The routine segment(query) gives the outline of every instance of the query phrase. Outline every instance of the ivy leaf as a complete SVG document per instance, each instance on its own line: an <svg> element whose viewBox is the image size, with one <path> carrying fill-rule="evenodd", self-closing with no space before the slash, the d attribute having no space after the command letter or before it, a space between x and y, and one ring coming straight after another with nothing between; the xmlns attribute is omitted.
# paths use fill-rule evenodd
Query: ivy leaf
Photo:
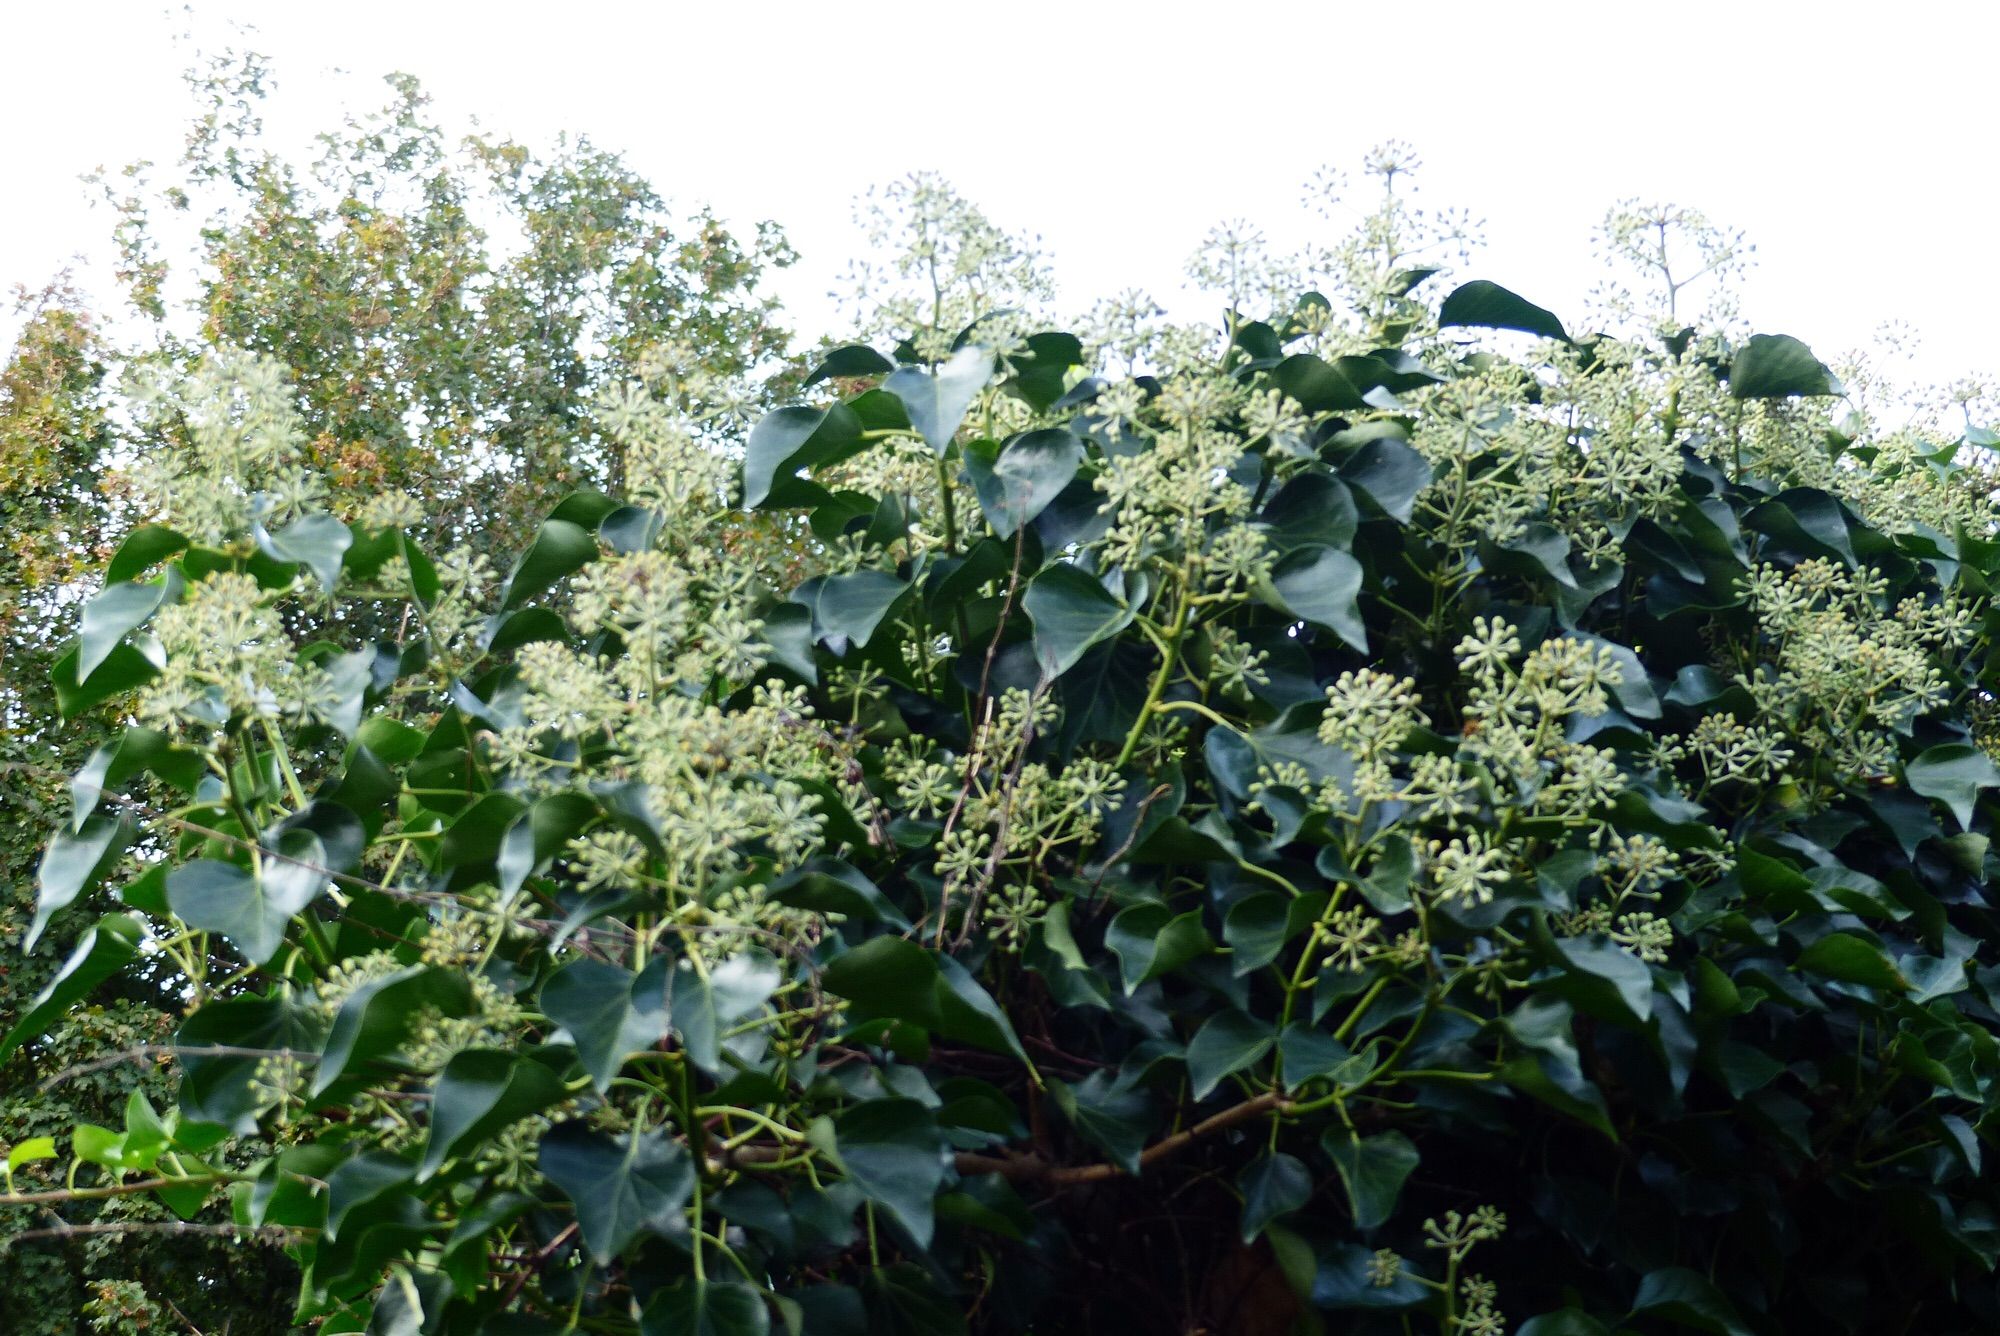
<svg viewBox="0 0 2000 1336"><path fill-rule="evenodd" d="M1165 904L1141 903L1122 910L1105 929L1105 945L1119 958L1121 975L1128 996L1137 990L1140 984L1167 973L1212 950L1214 945L1203 925L1200 909L1191 910L1175 915Z"/></svg>
<svg viewBox="0 0 2000 1336"><path fill-rule="evenodd" d="M159 645L148 636L141 636L140 644L124 643L114 646L96 669L86 675L78 673L82 646L74 645L63 654L50 669L50 680L56 694L59 713L66 719L72 719L95 705L134 690L157 675L163 655Z"/></svg>
<svg viewBox="0 0 2000 1336"><path fill-rule="evenodd" d="M1519 1328L1516 1336L1613 1336L1609 1329L1581 1309L1567 1308L1554 1313L1544 1314L1530 1319Z"/></svg>
<svg viewBox="0 0 2000 1336"><path fill-rule="evenodd" d="M1728 368L1729 393L1738 400L1835 395L1842 391L1827 367L1822 364L1802 341L1788 335L1753 335L1736 354Z"/></svg>
<svg viewBox="0 0 2000 1336"><path fill-rule="evenodd" d="M1129 1175L1137 1176L1141 1169L1140 1159L1153 1119L1152 1099L1127 1076L1101 1069L1075 1084L1053 1082L1049 1088L1053 1098L1079 1134L1104 1152Z"/></svg>
<svg viewBox="0 0 2000 1336"><path fill-rule="evenodd" d="M769 1336L769 1311L757 1290L742 1282L719 1282L687 1277L657 1292L640 1316L640 1336Z"/></svg>
<svg viewBox="0 0 2000 1336"><path fill-rule="evenodd" d="M787 602L775 606L765 613L762 638L769 647L764 662L790 671L809 684L818 684L817 666L813 656L814 635L811 610L799 604Z"/></svg>
<svg viewBox="0 0 2000 1336"><path fill-rule="evenodd" d="M683 1208L693 1192L695 1171L687 1149L658 1129L614 1137L591 1131L584 1123L571 1121L552 1127L541 1139L537 1163L542 1173L572 1201L584 1243L599 1264L607 1264L641 1233L676 1234L684 1232Z"/></svg>
<svg viewBox="0 0 2000 1336"><path fill-rule="evenodd" d="M1558 1111L1592 1127L1614 1142L1618 1140L1617 1132L1611 1123L1602 1092L1581 1073L1574 1063L1546 1052L1532 1052L1513 1058L1499 1068L1498 1075L1507 1084Z"/></svg>
<svg viewBox="0 0 2000 1336"><path fill-rule="evenodd" d="M85 890L97 883L116 863L134 834L130 823L121 816L91 816L78 830L60 826L52 835L37 871L38 895L36 911L23 944L23 951L31 951L53 915L73 903Z"/></svg>
<svg viewBox="0 0 2000 1336"><path fill-rule="evenodd" d="M1018 528L1036 518L1073 480L1084 459L1083 444L1067 429L1051 428L1013 436L1001 447L985 441L971 443L965 451L964 466L989 524L1000 538L1011 537Z"/></svg>
<svg viewBox="0 0 2000 1336"><path fill-rule="evenodd" d="M872 938L835 958L826 967L820 980L827 991L850 1001L859 1019L889 1017L927 1026L937 1023L936 992L938 973L934 958L919 945L901 936L887 935Z"/></svg>
<svg viewBox="0 0 2000 1336"><path fill-rule="evenodd" d="M418 1182L429 1179L451 1158L565 1097L562 1080L541 1063L515 1053L489 1049L469 1049L452 1056L433 1085L430 1120L425 1146L417 1171Z"/></svg>
<svg viewBox="0 0 2000 1336"><path fill-rule="evenodd" d="M773 880L768 895L773 903L825 913L836 913L865 922L882 922L899 929L909 927L908 920L871 880L842 860L819 856Z"/></svg>
<svg viewBox="0 0 2000 1336"><path fill-rule="evenodd" d="M316 1018L281 992L263 996L236 996L208 1002L181 1023L174 1036L175 1057L184 1073L178 1096L184 1127L187 1122L217 1124L245 1136L256 1130L258 1114L268 1106L269 1089L258 1082L261 1055L236 1052L243 1049L295 1054L308 1063L314 1060L319 1038Z"/></svg>
<svg viewBox="0 0 2000 1336"><path fill-rule="evenodd" d="M174 595L180 583L178 577L171 575L155 582L110 584L86 603L80 615L76 672L80 678L87 678L101 665L129 632L144 624L161 604Z"/></svg>
<svg viewBox="0 0 2000 1336"><path fill-rule="evenodd" d="M1345 485L1368 499L1379 511L1402 524L1410 522L1416 497L1432 482L1433 469L1424 456L1403 441L1389 438L1379 438L1365 443L1340 465L1339 474Z"/></svg>
<svg viewBox="0 0 2000 1336"><path fill-rule="evenodd" d="M145 926L135 915L110 914L86 931L54 978L35 996L25 1012L0 1041L0 1064L23 1043L39 1037L52 1025L65 1016L76 1002L89 995L99 984L123 968L136 954Z"/></svg>
<svg viewBox="0 0 2000 1336"><path fill-rule="evenodd" d="M1135 610L1107 591L1099 581L1072 563L1058 562L1039 572L1029 584L1022 604L1033 625L1033 650L1044 683L1052 682L1078 663L1090 647L1121 632L1133 619Z"/></svg>
<svg viewBox="0 0 2000 1336"><path fill-rule="evenodd" d="M864 448L862 421L853 409L842 403L823 410L795 407L781 408L765 416L754 426L746 444L743 471L744 507L754 509L767 505L786 506L804 504L826 492L797 478L798 471L842 459Z"/></svg>
<svg viewBox="0 0 2000 1336"><path fill-rule="evenodd" d="M1446 297L1439 311L1438 323L1441 327L1470 326L1517 330L1564 342L1571 342L1558 316L1489 280L1473 280L1458 287Z"/></svg>
<svg viewBox="0 0 2000 1336"><path fill-rule="evenodd" d="M320 1059L309 1093L317 1098L354 1067L393 1050L427 1008L449 1017L465 1016L473 1002L467 974L440 966L412 965L372 979L351 990L336 1011L321 1050Z"/></svg>
<svg viewBox="0 0 2000 1336"><path fill-rule="evenodd" d="M1837 981L1892 991L1909 991L1911 984L1892 959L1878 946L1850 933L1832 932L1803 948L1795 967L1802 971Z"/></svg>
<svg viewBox="0 0 2000 1336"><path fill-rule="evenodd" d="M304 516L276 534L265 533L259 526L257 533L259 547L269 555L283 562L302 564L312 571L324 591L331 593L340 574L343 558L354 540L349 526L324 513Z"/></svg>
<svg viewBox="0 0 2000 1336"><path fill-rule="evenodd" d="M1327 904L1327 893L1314 891L1295 898L1273 890L1251 895L1233 905L1224 920L1223 939L1231 949L1231 973L1238 977L1261 969L1275 961L1286 942L1305 932Z"/></svg>
<svg viewBox="0 0 2000 1336"><path fill-rule="evenodd" d="M934 1198L944 1176L944 1142L931 1111L911 1099L872 1100L847 1108L832 1123L830 1148L837 1163L866 1198L884 1207L920 1248L928 1248L934 1231Z"/></svg>
<svg viewBox="0 0 2000 1336"><path fill-rule="evenodd" d="M1659 1317L1720 1336L1753 1336L1725 1296L1699 1272L1678 1266L1651 1271L1643 1278L1631 1314Z"/></svg>
<svg viewBox="0 0 2000 1336"><path fill-rule="evenodd" d="M1348 550L1360 521L1351 490L1339 479L1319 470L1296 474L1274 494L1258 517L1270 549L1281 555L1299 547L1320 546Z"/></svg>
<svg viewBox="0 0 2000 1336"><path fill-rule="evenodd" d="M706 977L689 966L671 970L669 1015L674 1029L690 1059L711 1077L720 1074L724 1033L758 1013L782 981L782 972L771 958L756 951L744 951L710 966Z"/></svg>
<svg viewBox="0 0 2000 1336"><path fill-rule="evenodd" d="M1269 577L1278 605L1291 615L1331 630L1351 647L1366 654L1368 647L1367 631L1358 607L1358 596L1363 578L1360 564L1348 553L1317 544L1295 548L1275 563Z"/></svg>
<svg viewBox="0 0 2000 1336"><path fill-rule="evenodd" d="M1346 1190L1354 1223L1357 1229L1367 1230L1377 1228L1391 1217L1405 1181L1420 1161L1419 1152L1402 1132L1385 1132L1362 1139L1343 1129L1330 1129L1323 1139L1322 1148L1335 1165Z"/></svg>
<svg viewBox="0 0 2000 1336"><path fill-rule="evenodd" d="M1931 746L1905 765L1905 777L1911 788L1920 795L1943 802L1952 812L1962 829L1970 828L1974 807L1981 789L2000 787L2000 769L1984 751L1970 744L1954 743Z"/></svg>
<svg viewBox="0 0 2000 1336"><path fill-rule="evenodd" d="M549 976L540 989L539 1005L544 1015L567 1031L584 1068L602 1093L630 1054L649 1049L665 1038L668 1031L667 976L671 964L666 957L656 957L637 975L601 960L578 958Z"/></svg>
<svg viewBox="0 0 2000 1336"><path fill-rule="evenodd" d="M598 554L597 540L589 530L567 519L544 520L534 541L516 564L503 587L501 610L506 611L517 607L592 561Z"/></svg>
<svg viewBox="0 0 2000 1336"><path fill-rule="evenodd" d="M104 576L107 588L127 582L159 562L186 549L188 545L187 537L160 525L144 524L133 529L122 542L106 567Z"/></svg>
<svg viewBox="0 0 2000 1336"><path fill-rule="evenodd" d="M204 772L201 754L190 748L176 747L165 733L149 728L127 726L119 732L115 740L97 747L72 778L69 785L73 809L69 828L81 832L86 821L93 815L109 789L142 772L149 772L182 792L192 791Z"/></svg>
<svg viewBox="0 0 2000 1336"><path fill-rule="evenodd" d="M1186 1060L1192 1096L1197 1101L1205 1099L1228 1076L1252 1065L1264 1057L1274 1046L1275 1036L1271 1026L1234 1009L1219 1012L1202 1025L1187 1045Z"/></svg>
<svg viewBox="0 0 2000 1336"><path fill-rule="evenodd" d="M855 378L885 374L896 370L896 363L866 345L848 345L832 350L804 382L805 389L831 378Z"/></svg>
<svg viewBox="0 0 2000 1336"><path fill-rule="evenodd" d="M828 963L821 980L827 991L850 1000L852 1018L857 1021L891 1018L994 1051L1024 1056L1015 1031L1002 1010L962 965L948 956L936 954L899 935L876 936Z"/></svg>
<svg viewBox="0 0 2000 1336"><path fill-rule="evenodd" d="M1302 1208L1310 1201L1314 1185L1311 1174L1302 1161L1289 1154L1272 1152L1260 1156L1242 1171L1238 1185L1244 1201L1239 1234L1246 1244L1253 1242L1273 1220Z"/></svg>
<svg viewBox="0 0 2000 1336"><path fill-rule="evenodd" d="M1556 948L1572 980L1586 986L1570 999L1582 1005L1597 1004L1594 1009L1602 1010L1601 998L1614 1003L1635 1024L1644 1024L1652 1014L1653 985L1651 974L1644 962L1603 936L1558 939Z"/></svg>
<svg viewBox="0 0 2000 1336"><path fill-rule="evenodd" d="M838 654L844 653L848 645L865 646L888 613L910 589L910 583L884 571L865 569L841 575L814 577L798 587L790 596L790 601L805 606L811 614L813 636Z"/></svg>
<svg viewBox="0 0 2000 1336"><path fill-rule="evenodd" d="M911 424L939 457L945 454L970 405L991 377L997 360L992 349L972 344L960 349L933 372L914 367L899 368L883 380L882 389L902 400Z"/></svg>
<svg viewBox="0 0 2000 1336"><path fill-rule="evenodd" d="M293 918L307 909L328 886L325 853L318 837L304 830L292 830L278 837L280 857L264 857L258 873L219 860L201 859L172 870L166 880L166 894L174 913L191 927L225 936L251 964L266 965L285 942L285 930Z"/></svg>
<svg viewBox="0 0 2000 1336"><path fill-rule="evenodd" d="M330 1240L337 1239L341 1228L356 1209L378 1201L413 1182L413 1166L403 1156L384 1150L365 1150L339 1164L326 1178L326 1203L325 1236Z"/></svg>

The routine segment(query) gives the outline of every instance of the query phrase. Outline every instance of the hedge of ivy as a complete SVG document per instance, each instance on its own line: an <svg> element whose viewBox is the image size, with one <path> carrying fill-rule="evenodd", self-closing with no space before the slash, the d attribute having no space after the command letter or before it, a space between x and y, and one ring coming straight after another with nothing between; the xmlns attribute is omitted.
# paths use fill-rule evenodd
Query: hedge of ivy
<svg viewBox="0 0 2000 1336"><path fill-rule="evenodd" d="M7 1199L150 1193L193 1220L224 1193L237 1226L282 1238L304 1268L298 1320L324 1332L1413 1331L1484 1334L1992 1331L2000 1221L1983 1157L1997 1107L1990 837L2000 773L1982 745L2000 544L1981 447L1844 427L1829 371L1789 337L1572 338L1555 316L1486 281L1425 307L1414 270L1361 342L1328 340L1326 302L1228 325L1200 354L1112 378L1066 333L975 325L949 350L843 348L733 453L643 389L605 408L625 451L628 495L568 498L505 577L465 554L428 553L389 515L349 524L316 509L283 382L256 360L219 358L168 406L197 420L198 455L149 480L158 516L119 548L56 680L68 711L129 697L131 723L84 766L41 868L41 919L107 883L118 899L0 1052L34 1039L118 971L151 971L185 989L177 1108L133 1098L125 1125L12 1148Z"/></svg>

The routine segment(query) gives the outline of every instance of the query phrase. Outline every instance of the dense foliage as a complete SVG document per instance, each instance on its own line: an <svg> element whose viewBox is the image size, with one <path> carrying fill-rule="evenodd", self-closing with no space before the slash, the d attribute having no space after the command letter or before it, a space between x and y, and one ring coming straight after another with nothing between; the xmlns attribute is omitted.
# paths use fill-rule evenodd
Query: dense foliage
<svg viewBox="0 0 2000 1336"><path fill-rule="evenodd" d="M0 374L0 513L13 537L0 557L0 720L0 934L17 943L34 915L43 832L96 734L123 721L118 700L87 721L60 723L48 669L76 632L79 603L124 532L147 515L136 458L171 466L194 453L186 419L133 401L149 381L173 388L217 340L276 358L287 374L305 439L293 482L322 505L355 516L381 505L503 561L566 489L614 482L621 462L591 431L593 396L639 369L708 385L717 374L754 404L768 392L757 378L787 340L760 280L790 255L772 228L741 244L709 214L677 215L617 157L576 139L539 152L488 134L457 144L433 122L415 82L398 76L383 109L327 128L304 161L276 151L261 132L271 72L256 55L209 61L189 74L196 110L184 153L168 164L135 164L103 182L115 219L125 311L99 308L63 279L20 297L20 332ZM176 1323L243 1336L289 1329L281 1296L297 1278L274 1250L259 1258L257 1284L219 1284L238 1248L207 1224L171 1229L166 1208L137 1199L70 1206L58 1222L42 1207L0 1207L0 1280L9 1331L31 1336ZM84 1122L116 1122L133 1090L169 1099L174 1071L158 1053L132 1061L134 1043L169 1036L182 1005L175 979L161 972L126 978L0 1067L0 1145L13 1145ZM22 1016L101 907L92 901L56 915L37 954L0 965L0 1031Z"/></svg>
<svg viewBox="0 0 2000 1336"><path fill-rule="evenodd" d="M878 275L902 342L831 350L792 404L735 430L747 359L647 360L586 410L616 476L564 498L505 563L393 490L350 505L319 478L314 398L268 355L218 345L149 383L133 421L167 440L127 475L136 512L52 677L62 712L109 721L47 837L29 942L84 904L105 906L0 1045L30 1051L108 985L175 1000L174 1088L10 1148L2 1209L148 1201L202 1236L279 1243L300 1268L296 1323L326 1332L1435 1331L1451 1336L1990 1330L1999 1319L1997 1191L1983 1169L1999 1070L1989 844L2000 772L1987 751L1999 533L1984 431L1949 441L1872 416L1797 339L1679 327L1591 338L1493 282L1452 285L1410 250L1460 233L1400 201L1393 153L1375 164L1390 193L1357 240L1287 272L1222 232L1201 268L1231 303L1219 330L1167 327L1116 301L1079 337L993 301L1046 294L1036 261L928 180L906 186L921 223ZM1632 213L1611 234L1637 247L1656 223Z"/></svg>

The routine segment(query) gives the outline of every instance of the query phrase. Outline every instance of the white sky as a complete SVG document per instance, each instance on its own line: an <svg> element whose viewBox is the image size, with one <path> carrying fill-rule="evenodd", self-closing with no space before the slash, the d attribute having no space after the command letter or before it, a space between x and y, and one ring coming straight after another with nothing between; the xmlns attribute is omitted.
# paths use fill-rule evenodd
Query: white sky
<svg viewBox="0 0 2000 1336"><path fill-rule="evenodd" d="M423 79L447 125L483 124L533 144L569 128L620 151L678 205L707 201L733 220L778 219L806 259L780 286L806 334L827 317L823 295L859 241L850 219L853 194L915 168L939 169L1007 228L1038 232L1055 258L1066 309L1130 286L1172 298L1186 257L1213 222L1243 215L1277 237L1302 236L1299 188L1322 162L1353 171L1369 146L1395 136L1419 149L1421 204L1469 206L1486 220L1486 246L1469 267L1574 320L1602 270L1590 251L1590 231L1611 202L1631 196L1689 204L1749 233L1759 260L1742 290L1753 327L1801 336L1825 358L1867 343L1881 321L1904 321L1923 337L1914 373L1929 381L2000 372L1992 310L2000 298L1994 57L2000 8L1984 3L1806 4L1473 3L1318 0L1225 4L779 2L342 0L339 5L207 0L195 6L195 32L212 46L235 20L257 28L245 42L273 56L280 87L272 126L300 133L382 100L378 74L405 69ZM39 283L74 256L104 257L110 220L75 179L91 167L177 153L187 109L173 33L189 25L155 0L0 1L0 284ZM102 265L80 267L88 289L110 296Z"/></svg>

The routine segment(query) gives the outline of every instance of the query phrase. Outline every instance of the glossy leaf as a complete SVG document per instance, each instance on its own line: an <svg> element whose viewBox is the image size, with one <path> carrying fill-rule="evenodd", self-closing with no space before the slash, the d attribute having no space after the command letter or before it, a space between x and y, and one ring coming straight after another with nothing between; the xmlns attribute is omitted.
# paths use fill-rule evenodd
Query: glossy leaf
<svg viewBox="0 0 2000 1336"><path fill-rule="evenodd" d="M1439 311L1438 322L1441 327L1470 326L1516 330L1566 342L1570 340L1559 318L1549 311L1488 280L1472 280L1453 290L1444 300Z"/></svg>
<svg viewBox="0 0 2000 1336"><path fill-rule="evenodd" d="M991 377L995 366L994 352L990 349L972 344L959 350L933 371L912 367L901 368L886 377L881 388L900 399L908 412L910 423L938 456L944 455L973 400Z"/></svg>
<svg viewBox="0 0 2000 1336"><path fill-rule="evenodd" d="M0 1041L0 1063L22 1044L40 1037L79 1001L93 992L97 986L124 968L137 954L145 927L134 915L114 914L105 916L82 935L65 964L32 1001Z"/></svg>
<svg viewBox="0 0 2000 1336"><path fill-rule="evenodd" d="M1738 400L1833 395L1841 391L1828 370L1801 341L1787 335L1752 335L1731 361L1728 374L1730 393Z"/></svg>
<svg viewBox="0 0 2000 1336"><path fill-rule="evenodd" d="M122 854L133 835L131 824L121 815L90 816L78 829L59 828L52 834L37 871L38 895L35 914L23 944L23 950L32 950L53 915L76 901L83 893L104 877Z"/></svg>
<svg viewBox="0 0 2000 1336"><path fill-rule="evenodd" d="M1044 682L1051 682L1074 667L1092 646L1122 631L1133 620L1133 609L1107 591L1100 582L1075 565L1056 562L1033 578L1023 596L1023 607L1032 623L1034 654Z"/></svg>
<svg viewBox="0 0 2000 1336"><path fill-rule="evenodd" d="M643 1233L680 1234L686 1232L682 1211L694 1188L694 1166L684 1146L661 1130L636 1131L615 1137L592 1131L581 1122L562 1122L542 1136L537 1162L543 1175L571 1200L585 1245L600 1264L608 1263Z"/></svg>
<svg viewBox="0 0 2000 1336"><path fill-rule="evenodd" d="M1375 1229L1391 1217L1406 1180L1419 1163L1418 1151L1401 1132L1386 1132L1363 1138L1339 1129L1329 1132L1322 1143L1324 1152L1332 1162L1346 1190L1354 1227L1364 1230Z"/></svg>

